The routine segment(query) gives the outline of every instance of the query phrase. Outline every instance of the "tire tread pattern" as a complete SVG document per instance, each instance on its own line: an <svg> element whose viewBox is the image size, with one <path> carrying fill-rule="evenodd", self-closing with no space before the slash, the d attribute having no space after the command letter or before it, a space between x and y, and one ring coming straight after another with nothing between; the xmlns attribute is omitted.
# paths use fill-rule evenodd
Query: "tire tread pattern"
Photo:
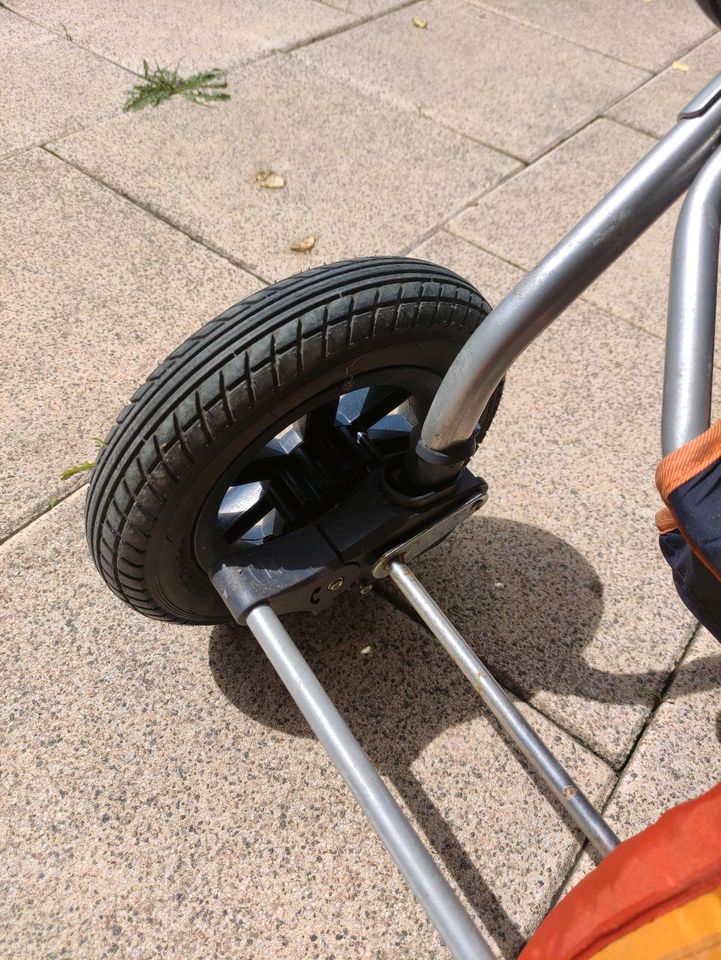
<svg viewBox="0 0 721 960"><path fill-rule="evenodd" d="M333 264L296 275L248 297L201 328L171 353L136 391L113 425L94 467L86 507L86 533L95 564L112 592L138 611L155 619L175 621L182 619L162 608L148 590L143 570L147 545L155 522L173 488L222 435L290 379L312 374L328 357L377 339L440 327L462 344L491 309L475 288L450 270L409 258L369 258ZM500 400L500 390L483 418L486 429Z"/></svg>

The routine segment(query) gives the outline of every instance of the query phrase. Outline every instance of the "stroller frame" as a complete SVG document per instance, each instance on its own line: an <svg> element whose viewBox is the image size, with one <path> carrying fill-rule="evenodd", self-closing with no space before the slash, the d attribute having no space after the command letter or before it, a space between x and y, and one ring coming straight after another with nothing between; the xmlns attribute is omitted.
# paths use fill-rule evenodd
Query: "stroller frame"
<svg viewBox="0 0 721 960"><path fill-rule="evenodd" d="M676 228L672 254L662 414L662 448L665 455L702 433L710 423L721 204L721 75L717 76L681 112L677 125L641 160L493 310L461 350L442 381L423 424L420 441L409 459L436 465L458 461L458 449L466 450L480 416L500 380L521 352L616 259L689 188ZM269 604L261 601L243 618L333 761L456 960L493 958L492 951ZM507 734L550 789L556 799L602 857L614 849L618 839L409 569L407 562L441 538L485 501L485 493L444 520L442 531L431 527L383 554L373 571L376 577L389 576L475 688ZM225 602L233 610L232 583L213 579Z"/></svg>

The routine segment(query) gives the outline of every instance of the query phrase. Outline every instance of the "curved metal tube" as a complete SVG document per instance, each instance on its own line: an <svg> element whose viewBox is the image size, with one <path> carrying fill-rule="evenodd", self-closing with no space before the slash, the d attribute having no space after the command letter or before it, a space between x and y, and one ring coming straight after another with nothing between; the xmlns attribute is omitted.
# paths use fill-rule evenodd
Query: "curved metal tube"
<svg viewBox="0 0 721 960"><path fill-rule="evenodd" d="M672 255L667 325L662 418L662 451L665 455L682 446L706 430L710 424L721 213L721 148L711 156L693 183L683 204L675 232Z"/></svg>
<svg viewBox="0 0 721 960"><path fill-rule="evenodd" d="M423 424L421 439L427 448L442 452L467 440L499 381L522 351L619 256L685 191L721 137L721 100L711 100L701 114L681 120L558 245L502 300L464 346L443 380Z"/></svg>

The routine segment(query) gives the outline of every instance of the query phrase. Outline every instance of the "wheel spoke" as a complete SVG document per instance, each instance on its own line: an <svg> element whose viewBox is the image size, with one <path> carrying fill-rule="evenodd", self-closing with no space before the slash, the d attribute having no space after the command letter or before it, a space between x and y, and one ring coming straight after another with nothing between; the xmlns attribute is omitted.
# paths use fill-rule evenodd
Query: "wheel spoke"
<svg viewBox="0 0 721 960"><path fill-rule="evenodd" d="M383 417L366 431L369 437L374 440L389 436L406 435L411 431L412 425L408 418L402 413L393 413Z"/></svg>
<svg viewBox="0 0 721 960"><path fill-rule="evenodd" d="M228 529L238 518L256 505L263 495L264 490L262 484L258 482L251 482L233 486L227 491L219 508L218 517L221 528Z"/></svg>
<svg viewBox="0 0 721 960"><path fill-rule="evenodd" d="M250 509L238 516L224 532L224 538L229 543L242 538L245 534L259 523L272 510L272 506L268 498L264 494Z"/></svg>
<svg viewBox="0 0 721 960"><path fill-rule="evenodd" d="M359 388L344 394L340 397L337 415L338 422L346 426L350 426L360 414L370 389L371 388Z"/></svg>
<svg viewBox="0 0 721 960"><path fill-rule="evenodd" d="M329 431L336 423L336 416L338 409L338 397L311 411L304 419L301 430L304 441L311 441L319 439Z"/></svg>
<svg viewBox="0 0 721 960"><path fill-rule="evenodd" d="M366 431L366 435L381 452L387 456L397 453L405 449L408 445L412 424L404 414L396 413L384 417Z"/></svg>
<svg viewBox="0 0 721 960"><path fill-rule="evenodd" d="M363 432L386 456L404 449L412 425L407 415L408 390L386 385L358 389L322 404L288 427L263 447L249 464L245 465L226 494L217 516L226 542L243 541L260 543L265 539L281 534L286 522L275 507L278 490L270 498L273 476L285 465L287 458L298 446L324 438L336 425L348 427L351 435ZM301 447L294 456L307 457L312 449Z"/></svg>
<svg viewBox="0 0 721 960"><path fill-rule="evenodd" d="M270 479L281 464L284 457L296 447L302 441L302 437L295 425L281 436L275 438L268 443L251 462L244 467L236 479L236 484L248 484L255 481L261 481Z"/></svg>
<svg viewBox="0 0 721 960"><path fill-rule="evenodd" d="M264 537L273 536L277 536L282 533L285 526L285 520L278 510L274 509L265 518L261 526L262 532Z"/></svg>
<svg viewBox="0 0 721 960"><path fill-rule="evenodd" d="M354 418L351 425L356 431L364 431L380 421L383 417L402 403L408 397L408 392L401 388L390 386L376 386L369 389L362 403L361 409Z"/></svg>

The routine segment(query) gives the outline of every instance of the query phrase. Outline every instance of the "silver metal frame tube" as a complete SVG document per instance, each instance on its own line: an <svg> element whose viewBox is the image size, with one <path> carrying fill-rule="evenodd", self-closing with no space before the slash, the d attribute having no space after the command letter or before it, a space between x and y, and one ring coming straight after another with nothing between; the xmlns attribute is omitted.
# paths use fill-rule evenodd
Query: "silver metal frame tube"
<svg viewBox="0 0 721 960"><path fill-rule="evenodd" d="M443 379L423 425L421 438L426 447L440 452L467 441L494 390L515 359L556 318L683 193L721 138L721 99L711 99L700 115L682 119L575 228L500 302L464 346Z"/></svg>
<svg viewBox="0 0 721 960"><path fill-rule="evenodd" d="M361 806L374 828L456 960L493 960L493 953L405 816L278 618L267 604L252 609L247 618L247 624L311 727Z"/></svg>
<svg viewBox="0 0 721 960"><path fill-rule="evenodd" d="M617 837L512 702L488 669L476 655L408 567L397 559L389 564L389 574L405 598L410 603L471 683L504 730L551 790L556 798L597 851L604 857L620 843Z"/></svg>
<svg viewBox="0 0 721 960"><path fill-rule="evenodd" d="M662 450L665 455L680 447L706 430L710 424L721 212L721 148L712 155L694 181L684 201L675 232L672 255L667 325L662 422Z"/></svg>

